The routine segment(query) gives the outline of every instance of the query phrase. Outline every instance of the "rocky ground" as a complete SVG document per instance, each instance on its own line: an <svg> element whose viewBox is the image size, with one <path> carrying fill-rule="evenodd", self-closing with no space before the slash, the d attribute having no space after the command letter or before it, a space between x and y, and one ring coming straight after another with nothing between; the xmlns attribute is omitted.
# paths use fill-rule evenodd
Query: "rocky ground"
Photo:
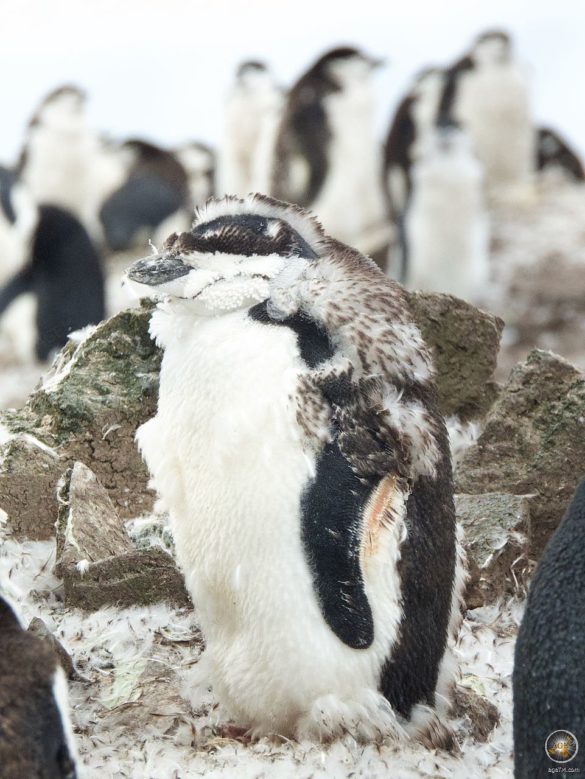
<svg viewBox="0 0 585 779"><path fill-rule="evenodd" d="M441 407L455 432L457 511L465 532L470 574L465 616L457 647L461 673L451 724L457 732L461 753L453 756L412 745L363 746L347 740L329 746L264 740L251 745L229 737L211 693L196 678L203 645L196 618L172 559L172 544L164 517L153 514L153 498L133 440L135 428L154 412L160 355L147 336L148 311L144 309L118 315L78 341L69 344L23 409L0 412L0 584L19 605L25 624L39 617L73 660L71 691L74 724L86 777L177 779L188 776L267 777L508 777L512 769L511 686L513 648L530 574L582 473L585 456L585 350L581 347L585 324L585 189L550 181L541 185L532 201L493 210L493 283L484 293L484 305L498 316L489 315L450 297L415 294L410 297L417 321L436 356ZM0 363L0 407L21 406L41 374L39 368L21 370L13 357L5 355ZM122 309L125 301L116 280L128 258L111 258L111 311Z"/></svg>

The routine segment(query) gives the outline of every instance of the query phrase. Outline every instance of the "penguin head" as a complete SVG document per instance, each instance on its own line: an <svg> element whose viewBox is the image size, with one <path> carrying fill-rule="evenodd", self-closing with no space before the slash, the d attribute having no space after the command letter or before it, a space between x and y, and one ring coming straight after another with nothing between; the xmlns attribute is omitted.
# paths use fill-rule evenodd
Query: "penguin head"
<svg viewBox="0 0 585 779"><path fill-rule="evenodd" d="M84 91L73 85L64 85L53 91L44 98L30 124L31 128L40 125L57 129L68 129L81 123L83 119L86 97Z"/></svg>
<svg viewBox="0 0 585 779"><path fill-rule="evenodd" d="M237 71L236 78L237 84L247 89L253 89L260 88L267 84L272 84L272 79L265 63L258 61L249 60L241 63Z"/></svg>
<svg viewBox="0 0 585 779"><path fill-rule="evenodd" d="M369 80L374 69L382 65L384 60L373 58L353 47L339 47L329 51L319 59L308 74L319 77L330 83L337 89L345 89L353 86L366 84Z"/></svg>
<svg viewBox="0 0 585 779"><path fill-rule="evenodd" d="M488 66L500 65L508 63L511 59L512 52L510 36L504 31L500 30L489 30L480 35L476 40L472 50L472 57L475 63L481 66Z"/></svg>
<svg viewBox="0 0 585 779"><path fill-rule="evenodd" d="M412 91L413 96L417 98L426 98L427 96L436 94L443 84L445 77L444 71L437 67L427 67L416 74L414 84Z"/></svg>
<svg viewBox="0 0 585 779"><path fill-rule="evenodd" d="M0 596L0 773L4 779L76 779L76 751L67 710L67 687L64 673L52 649L43 640L23 629L14 611L7 601Z"/></svg>
<svg viewBox="0 0 585 779"><path fill-rule="evenodd" d="M208 201L206 205L197 211L191 231L168 237L162 252L136 262L127 271L126 278L140 297L155 297L188 301L202 314L215 314L251 306L269 298L272 282L283 273L300 273L307 264L318 257L317 246L324 236L320 226L309 216L294 206L258 194L242 199L231 197Z"/></svg>

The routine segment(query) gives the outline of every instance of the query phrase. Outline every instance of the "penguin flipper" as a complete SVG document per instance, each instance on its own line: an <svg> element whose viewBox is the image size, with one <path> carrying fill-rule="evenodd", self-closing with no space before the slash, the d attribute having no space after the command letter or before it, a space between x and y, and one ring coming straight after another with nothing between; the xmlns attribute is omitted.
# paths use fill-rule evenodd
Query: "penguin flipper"
<svg viewBox="0 0 585 779"><path fill-rule="evenodd" d="M24 294L32 290L33 278L33 269L31 265L27 265L16 274L0 291L0 317L13 301L22 294Z"/></svg>

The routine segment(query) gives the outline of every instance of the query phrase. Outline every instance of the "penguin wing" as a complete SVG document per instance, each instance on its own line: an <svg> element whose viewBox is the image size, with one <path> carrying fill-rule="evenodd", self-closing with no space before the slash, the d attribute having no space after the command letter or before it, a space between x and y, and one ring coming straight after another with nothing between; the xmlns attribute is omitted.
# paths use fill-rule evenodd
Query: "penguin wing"
<svg viewBox="0 0 585 779"><path fill-rule="evenodd" d="M315 588L325 621L342 641L355 649L371 645L374 635L372 608L365 588L369 566L396 568L397 547L401 542L410 494L417 490L422 475L433 478L445 453L445 429L435 409L434 390L431 383L430 357L411 315L402 288L385 277L370 261L347 247L330 240L331 257L319 259L322 267L308 283L312 300L306 298L311 315L325 328L336 351L333 357L301 378L298 421L311 440L319 440L316 473L302 496L303 542L313 572Z"/></svg>

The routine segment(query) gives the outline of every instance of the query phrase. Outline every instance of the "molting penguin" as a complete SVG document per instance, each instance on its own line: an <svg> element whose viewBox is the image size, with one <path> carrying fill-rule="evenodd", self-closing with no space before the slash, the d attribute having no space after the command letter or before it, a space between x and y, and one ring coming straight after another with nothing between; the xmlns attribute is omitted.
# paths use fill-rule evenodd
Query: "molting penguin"
<svg viewBox="0 0 585 779"><path fill-rule="evenodd" d="M551 169L561 171L567 179L579 182L585 181L585 173L582 162L576 153L558 133L549 128L539 128L537 150L538 154L537 165L539 171Z"/></svg>
<svg viewBox="0 0 585 779"><path fill-rule="evenodd" d="M551 774L551 769L563 768L581 770L585 768L583 749L585 742L585 566L585 479L580 484L560 525L549 542L532 578L524 615L516 643L513 679L514 713L514 754L516 779L533 779ZM577 741L564 735L559 731L568 731ZM567 750L558 749L562 740ZM575 755L577 744L580 751Z"/></svg>
<svg viewBox="0 0 585 779"><path fill-rule="evenodd" d="M450 293L467 300L476 301L484 294L489 275L489 226L483 187L483 169L472 150L470 140L463 131L452 125L438 127L430 134L413 168L413 188L404 219L404 233L407 262L407 285L411 288L434 292Z"/></svg>
<svg viewBox="0 0 585 779"><path fill-rule="evenodd" d="M55 654L44 641L23 629L10 605L0 596L0 776L4 779L75 779L77 753L68 711L67 685L64 673Z"/></svg>
<svg viewBox="0 0 585 779"><path fill-rule="evenodd" d="M487 32L478 37L470 52L448 70L439 110L439 122L456 121L470 134L477 154L485 169L487 185L492 192L512 187L521 188L530 184L535 167L535 130L531 116L528 83L524 69L514 60L510 37L504 32L497 30Z"/></svg>
<svg viewBox="0 0 585 779"><path fill-rule="evenodd" d="M66 342L69 333L91 324L98 324L104 317L104 282L99 256L87 232L80 222L70 213L54 206L41 206L38 211L38 222L31 239L30 258L0 291L0 317L21 294L32 293L36 300L36 355L39 360L47 360L52 351L61 348Z"/></svg>
<svg viewBox="0 0 585 779"><path fill-rule="evenodd" d="M172 216L185 211L189 208L189 195L187 177L185 170L174 154L142 140L129 140L122 146L132 160L129 168L127 180L104 203L100 210L99 214L107 244L113 251L123 251L141 242L146 243L155 229Z"/></svg>
<svg viewBox="0 0 585 779"><path fill-rule="evenodd" d="M271 190L275 197L310 208L317 214L330 234L367 252L375 251L388 242L390 235L387 217L387 207L380 174L382 162L375 131L374 102L371 80L373 69L381 63L349 47L335 49L325 54L302 76L289 93L276 141Z"/></svg>
<svg viewBox="0 0 585 779"><path fill-rule="evenodd" d="M282 92L276 85L266 65L256 61L248 61L241 64L238 70L235 84L226 102L224 120L224 136L219 158L220 165L219 188L222 193L244 195L256 189L263 191L269 186L269 178L263 173L272 158L274 138L283 103Z"/></svg>
<svg viewBox="0 0 585 779"><path fill-rule="evenodd" d="M134 263L127 276L140 293L163 298L151 319L151 332L164 350L157 415L140 428L136 437L163 505L169 510L178 557L199 616L207 647L205 655L209 680L229 716L258 735L270 733L327 740L348 732L362 741L410 735L436 745L450 743L451 733L441 720L447 706L453 670L450 644L459 627L463 578L456 536L449 451L444 423L438 411L430 356L410 313L403 291L362 254L326 236L316 221L294 206L257 195L212 201L197 212L191 232L170 237L162 254Z"/></svg>

